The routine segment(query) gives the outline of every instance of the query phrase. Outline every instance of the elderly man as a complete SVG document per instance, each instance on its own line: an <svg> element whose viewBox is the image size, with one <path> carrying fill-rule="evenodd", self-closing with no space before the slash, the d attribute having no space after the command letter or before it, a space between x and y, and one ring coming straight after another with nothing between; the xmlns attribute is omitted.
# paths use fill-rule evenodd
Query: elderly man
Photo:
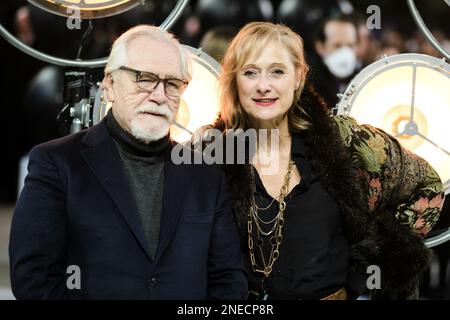
<svg viewBox="0 0 450 320"><path fill-rule="evenodd" d="M174 119L180 103L180 97L191 78L191 70L188 54L170 34L152 26L138 26L124 33L114 44L106 67L103 82L104 95L112 104L111 110L100 124L82 132L37 146L31 152L27 178L13 217L10 248L12 290L18 299L241 299L247 296L247 283L236 228L233 221L225 179L220 169L213 165L176 165L170 161L170 152L173 145L169 138L169 125Z"/></svg>

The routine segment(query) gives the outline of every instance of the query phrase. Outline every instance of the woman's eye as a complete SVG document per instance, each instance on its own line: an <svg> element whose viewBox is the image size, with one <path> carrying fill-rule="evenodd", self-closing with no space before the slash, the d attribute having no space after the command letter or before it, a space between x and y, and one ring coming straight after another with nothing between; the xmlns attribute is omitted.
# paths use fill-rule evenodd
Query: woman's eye
<svg viewBox="0 0 450 320"><path fill-rule="evenodd" d="M271 72L275 75L283 75L285 73L284 70L280 69L276 69Z"/></svg>
<svg viewBox="0 0 450 320"><path fill-rule="evenodd" d="M247 70L243 72L244 76L248 77L252 77L256 76L256 72L252 70Z"/></svg>

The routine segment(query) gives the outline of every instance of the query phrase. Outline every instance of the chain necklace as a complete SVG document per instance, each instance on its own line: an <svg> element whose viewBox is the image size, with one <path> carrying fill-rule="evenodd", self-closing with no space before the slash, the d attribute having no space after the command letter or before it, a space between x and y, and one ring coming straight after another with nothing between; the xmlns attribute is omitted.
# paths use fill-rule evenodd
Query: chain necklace
<svg viewBox="0 0 450 320"><path fill-rule="evenodd" d="M269 205L264 208L258 207L255 203L256 208L260 211L268 210L271 207L275 200L275 198L273 198L271 202L270 201ZM261 200L264 198L259 193L258 191L258 193L258 194Z"/></svg>
<svg viewBox="0 0 450 320"><path fill-rule="evenodd" d="M285 198L289 190L289 184L292 173L294 162L289 160L287 171L284 177L284 181L278 197L279 203L279 211L275 218L267 222L263 221L258 215L258 210L255 201L254 195L255 189L254 168L251 166L252 186L252 191L251 206L248 215L247 227L248 235L248 245L253 272L262 273L265 279L268 278L272 271L275 262L279 256L279 247L283 240L282 231L284 224L284 214L286 207ZM263 265L263 269L257 266L254 252L253 229L253 223L256 227L256 234ZM262 242L261 235L266 236L273 235L270 237L271 251L268 261L265 259L262 248ZM265 232L260 225L259 222L266 224L275 223L269 232Z"/></svg>

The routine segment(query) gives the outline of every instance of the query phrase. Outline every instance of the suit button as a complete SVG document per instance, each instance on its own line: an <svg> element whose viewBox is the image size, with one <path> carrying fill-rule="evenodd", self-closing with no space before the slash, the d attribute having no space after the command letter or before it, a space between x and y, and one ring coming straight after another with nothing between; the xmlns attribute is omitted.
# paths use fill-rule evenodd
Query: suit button
<svg viewBox="0 0 450 320"><path fill-rule="evenodd" d="M149 280L149 285L150 287L154 287L158 284L158 280L157 277L153 277L153 278Z"/></svg>

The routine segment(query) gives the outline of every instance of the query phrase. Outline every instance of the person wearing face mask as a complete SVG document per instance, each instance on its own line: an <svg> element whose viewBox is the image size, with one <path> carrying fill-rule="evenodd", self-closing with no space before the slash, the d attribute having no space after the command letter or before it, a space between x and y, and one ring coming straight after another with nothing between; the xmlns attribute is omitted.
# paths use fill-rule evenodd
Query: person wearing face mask
<svg viewBox="0 0 450 320"><path fill-rule="evenodd" d="M169 139L169 128L179 108L181 96L192 77L192 71L189 54L171 34L153 26L141 25L128 30L114 42L104 73L103 94L112 105L106 117L97 125L84 131L39 145L31 151L27 177L13 216L10 244L11 282L14 295L19 299L242 299L247 296L247 281L236 227L233 220L226 180L218 165L175 165L170 156L175 143Z"/></svg>
<svg viewBox="0 0 450 320"><path fill-rule="evenodd" d="M357 56L358 37L357 26L350 17L344 16L326 19L320 23L315 36L315 54L311 58L311 81L324 98L329 108L334 108L338 102L338 98L337 94L342 93L352 78L357 72L358 61Z"/></svg>

